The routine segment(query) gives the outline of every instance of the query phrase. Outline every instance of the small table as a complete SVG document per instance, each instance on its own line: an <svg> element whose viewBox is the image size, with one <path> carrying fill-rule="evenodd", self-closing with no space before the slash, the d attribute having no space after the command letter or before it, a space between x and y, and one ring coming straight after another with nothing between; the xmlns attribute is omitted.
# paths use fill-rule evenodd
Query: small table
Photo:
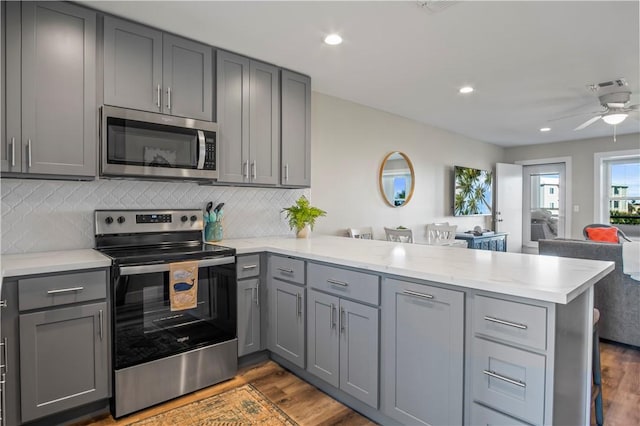
<svg viewBox="0 0 640 426"><path fill-rule="evenodd" d="M508 233L502 232L494 232L492 233L487 233L483 235L475 235L472 233L457 233L455 238L459 240L466 240L468 248L486 250L507 252L507 237Z"/></svg>

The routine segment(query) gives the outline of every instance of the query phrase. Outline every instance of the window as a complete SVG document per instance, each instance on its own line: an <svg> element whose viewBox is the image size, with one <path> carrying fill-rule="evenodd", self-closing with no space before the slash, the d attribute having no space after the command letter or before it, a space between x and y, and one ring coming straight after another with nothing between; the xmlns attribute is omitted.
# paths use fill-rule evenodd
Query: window
<svg viewBox="0 0 640 426"><path fill-rule="evenodd" d="M600 190L596 196L596 223L609 223L619 228L629 236L634 237L640 236L640 149L622 152L600 153L595 156L596 164L596 188Z"/></svg>
<svg viewBox="0 0 640 426"><path fill-rule="evenodd" d="M549 193L552 194L554 194L554 188L552 187L549 188Z"/></svg>

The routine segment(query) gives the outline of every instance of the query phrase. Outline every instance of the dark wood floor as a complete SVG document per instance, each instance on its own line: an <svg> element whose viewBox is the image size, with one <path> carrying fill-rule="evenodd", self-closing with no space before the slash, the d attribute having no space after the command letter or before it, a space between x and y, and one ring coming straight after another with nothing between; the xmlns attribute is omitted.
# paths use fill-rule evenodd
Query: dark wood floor
<svg viewBox="0 0 640 426"><path fill-rule="evenodd" d="M254 386L292 418L302 426L329 425L349 425L358 426L375 424L358 414L282 368L271 360L248 369L243 369L234 379L202 390L116 421L110 417L83 423L102 426L111 425L125 425L157 414L225 391L249 383ZM606 426L625 426L640 425L640 350L625 346L601 342L601 363L603 382L604 418ZM596 423L592 414L592 424Z"/></svg>

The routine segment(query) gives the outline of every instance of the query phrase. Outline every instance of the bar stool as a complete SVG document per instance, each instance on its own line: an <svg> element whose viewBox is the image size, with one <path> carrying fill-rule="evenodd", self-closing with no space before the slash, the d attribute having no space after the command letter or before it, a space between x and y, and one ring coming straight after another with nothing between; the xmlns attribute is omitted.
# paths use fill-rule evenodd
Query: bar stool
<svg viewBox="0 0 640 426"><path fill-rule="evenodd" d="M598 426L602 426L604 422L603 409L602 383L600 357L599 336L597 324L600 317L600 313L598 309L594 307L593 314L593 343L592 366L593 385L592 396L592 401L595 397L595 409L596 423Z"/></svg>

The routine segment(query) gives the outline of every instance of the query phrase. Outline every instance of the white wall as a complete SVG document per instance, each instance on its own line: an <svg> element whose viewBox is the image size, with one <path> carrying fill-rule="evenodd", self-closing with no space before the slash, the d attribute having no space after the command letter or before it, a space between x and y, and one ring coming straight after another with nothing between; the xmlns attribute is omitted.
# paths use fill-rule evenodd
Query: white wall
<svg viewBox="0 0 640 426"><path fill-rule="evenodd" d="M496 162L503 161L504 149L495 145L480 142L395 115L337 98L312 92L312 176L311 203L327 211L327 215L316 222L315 232L342 236L348 227L373 226L375 238L384 238L384 226L390 227L402 225L413 229L416 234L424 235L426 223L446 221L457 225L460 231L471 229L477 224L492 229L492 223L488 217L453 218L452 214L453 166L458 165L492 170ZM416 176L415 189L412 200L406 206L394 208L387 205L380 194L378 176L382 160L390 151L401 151L408 155L413 164Z"/></svg>
<svg viewBox="0 0 640 426"><path fill-rule="evenodd" d="M572 216L572 226L570 238L583 239L582 228L586 225L594 222L594 153L598 152L619 151L640 148L640 134L618 136L617 141L613 143L613 137L577 140L557 143L516 147L505 149L505 161L511 163L516 161L541 159L568 156L572 158L572 205L570 208ZM573 212L573 206L578 206L580 212Z"/></svg>

